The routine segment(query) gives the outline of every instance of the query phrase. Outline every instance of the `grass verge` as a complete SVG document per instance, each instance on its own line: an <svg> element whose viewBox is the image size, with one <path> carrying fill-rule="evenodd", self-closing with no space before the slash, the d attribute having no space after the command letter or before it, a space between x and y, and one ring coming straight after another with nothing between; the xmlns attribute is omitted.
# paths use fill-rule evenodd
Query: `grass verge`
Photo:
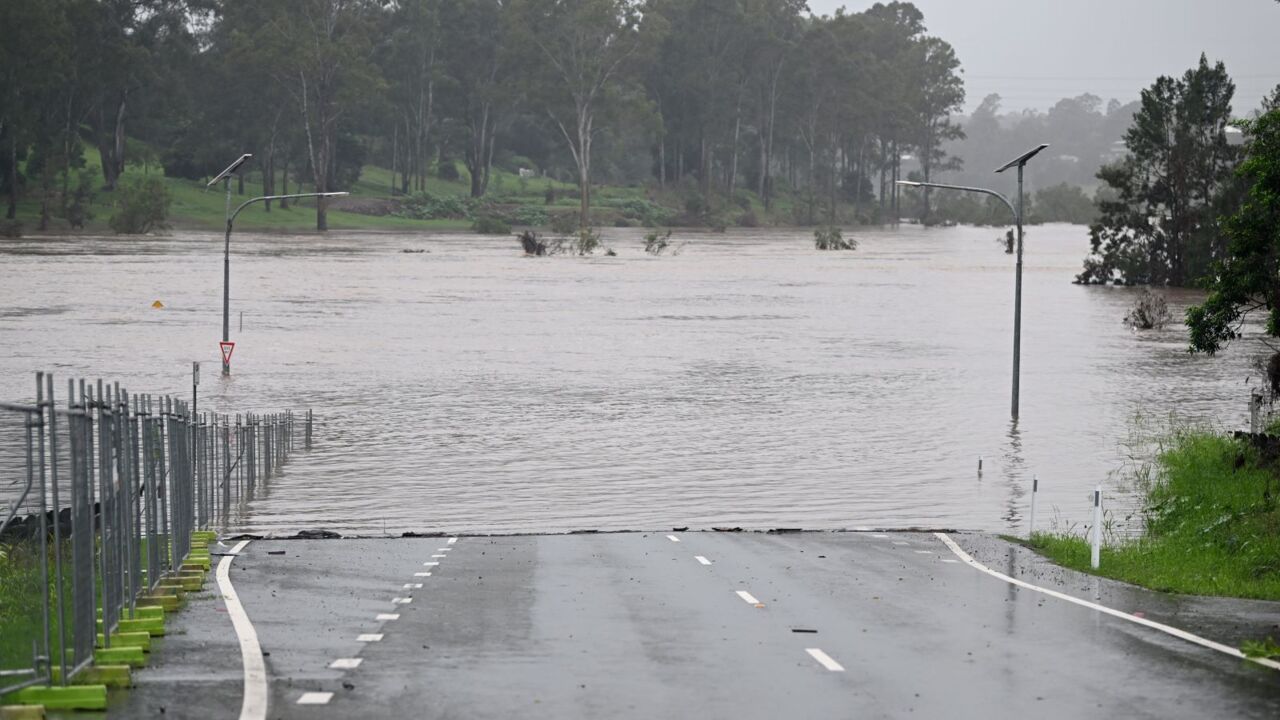
<svg viewBox="0 0 1280 720"><path fill-rule="evenodd" d="M1266 457L1245 441L1202 431L1176 432L1156 458L1156 471L1146 485L1142 513L1147 531L1142 537L1113 543L1102 548L1099 571L1090 569L1088 544L1085 538L1068 533L1035 533L1026 544L1061 565L1166 592L1272 600L1280 600L1280 509L1275 497L1280 457Z"/></svg>

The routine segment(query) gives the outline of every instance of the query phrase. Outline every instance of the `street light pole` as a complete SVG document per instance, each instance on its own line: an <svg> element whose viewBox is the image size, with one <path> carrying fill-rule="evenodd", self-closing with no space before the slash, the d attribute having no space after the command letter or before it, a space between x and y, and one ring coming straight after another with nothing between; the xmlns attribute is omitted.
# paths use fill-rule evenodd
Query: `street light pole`
<svg viewBox="0 0 1280 720"><path fill-rule="evenodd" d="M234 221L240 212L250 205L257 202L284 199L319 198L346 196L348 192L303 193L255 197L240 204L233 212L231 208L231 191L230 186L231 176L236 173L243 163L252 158L252 154L244 154L210 182L207 186L211 187L221 180L226 182L226 221L224 243L224 282L222 324L222 343L229 343L229 281L230 277L229 250ZM222 373L224 377L230 375L229 354L222 352Z"/></svg>
<svg viewBox="0 0 1280 720"><path fill-rule="evenodd" d="M1016 253L1013 355L1011 406L1011 417L1016 422L1019 417L1020 393L1020 355L1023 253L1024 195L1023 191L1024 167L1029 160L1049 146L1041 144L1035 148L1026 152L997 169L995 173L1001 173L1012 167L1017 167L1017 192L1016 205L1003 195L995 191L984 188L936 183L909 181L896 181L900 185L914 187L948 189L986 194L1000 199L1010 210L1014 217L1016 228Z"/></svg>

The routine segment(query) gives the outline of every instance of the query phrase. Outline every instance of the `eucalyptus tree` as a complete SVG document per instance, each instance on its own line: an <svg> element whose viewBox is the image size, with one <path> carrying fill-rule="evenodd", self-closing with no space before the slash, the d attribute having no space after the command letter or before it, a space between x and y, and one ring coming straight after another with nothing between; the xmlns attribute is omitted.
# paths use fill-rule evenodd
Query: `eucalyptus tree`
<svg viewBox="0 0 1280 720"><path fill-rule="evenodd" d="M577 170L580 198L580 225L585 228L590 224L592 142L601 129L596 120L613 105L625 100L634 78L631 63L640 55L642 40L643 3L636 0L511 0L509 35L515 47L537 49L521 63L526 74L524 84L531 104L541 109L566 142Z"/></svg>
<svg viewBox="0 0 1280 720"><path fill-rule="evenodd" d="M430 134L437 121L436 101L443 70L441 60L460 48L442 49L444 44L462 28L447 27L451 19L442 19L442 13L453 10L456 15L465 16L466 9L484 6L486 2L442 2L438 0L397 0L385 18L386 31L380 54L381 72L387 84L388 99L391 105L392 174L400 173L400 192L407 193L411 186L419 191L425 189L431 154Z"/></svg>
<svg viewBox="0 0 1280 720"><path fill-rule="evenodd" d="M444 2L441 8L441 24L449 30L442 37L449 112L464 132L464 160L470 176L470 196L479 198L487 191L493 160L498 126L516 94L511 82L516 75L506 37L511 25L505 17L508 7L502 0L472 0L468 2Z"/></svg>
<svg viewBox="0 0 1280 720"><path fill-rule="evenodd" d="M744 0L746 22L747 70L754 101L755 129L758 154L758 166L756 180L756 192L766 208L770 207L773 193L770 177L778 117L778 106L782 91L780 85L784 69L795 59L803 32L801 14L808 9L805 0Z"/></svg>
<svg viewBox="0 0 1280 720"><path fill-rule="evenodd" d="M23 0L0 0L0 138L3 142L1 166L5 176L0 180L8 193L7 219L15 219L21 180L19 170L20 160L32 144L52 144L47 122L49 112L56 104L56 89L65 81L68 59L65 54L67 28L61 2L27 2Z"/></svg>
<svg viewBox="0 0 1280 720"><path fill-rule="evenodd" d="M322 193L334 190L339 157L339 124L347 113L382 90L384 81L373 61L374 41L382 4L376 0L276 0L263 6L271 11L269 19L258 30L254 40L270 53L272 70L281 86L294 101L302 126L308 164L316 192ZM316 198L316 228L322 231L327 229L327 211L325 198Z"/></svg>
<svg viewBox="0 0 1280 720"><path fill-rule="evenodd" d="M960 169L961 163L958 158L948 157L943 144L964 138L964 132L960 126L952 121L952 114L962 107L965 96L963 81L958 73L960 64L951 45L936 37L922 37L914 43L910 70L912 78L906 87L911 94L912 114L916 130L918 156L924 182L930 182L935 171L952 171ZM930 212L930 194L925 188L922 220L928 221Z"/></svg>

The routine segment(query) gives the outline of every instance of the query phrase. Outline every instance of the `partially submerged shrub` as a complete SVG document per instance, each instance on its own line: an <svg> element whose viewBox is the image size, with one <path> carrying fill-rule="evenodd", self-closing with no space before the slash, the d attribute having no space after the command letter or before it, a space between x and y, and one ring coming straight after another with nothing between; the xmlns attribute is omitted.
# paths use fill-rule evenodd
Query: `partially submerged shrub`
<svg viewBox="0 0 1280 720"><path fill-rule="evenodd" d="M845 239L840 228L831 226L817 228L814 232L815 246L818 250L855 250L858 242L853 238Z"/></svg>
<svg viewBox="0 0 1280 720"><path fill-rule="evenodd" d="M995 241L1003 247L1006 254L1013 254L1015 250L1015 243L1016 243L1014 231L1011 229L1002 237L998 237Z"/></svg>
<svg viewBox="0 0 1280 720"><path fill-rule="evenodd" d="M526 255L533 256L544 256L548 254L548 244L543 240L534 231L524 231L518 237Z"/></svg>
<svg viewBox="0 0 1280 720"><path fill-rule="evenodd" d="M116 195L117 211L109 220L109 225L116 234L143 234L166 227L166 222L171 201L167 188L159 177L151 176L133 179L121 185Z"/></svg>
<svg viewBox="0 0 1280 720"><path fill-rule="evenodd" d="M588 227L584 227L579 230L574 249L578 255L590 255L601 246L602 237L594 228Z"/></svg>
<svg viewBox="0 0 1280 720"><path fill-rule="evenodd" d="M1135 302L1124 319L1125 323L1136 329L1159 329L1164 327L1170 319L1170 313L1166 300L1163 295L1154 293L1149 289L1144 289Z"/></svg>
<svg viewBox="0 0 1280 720"><path fill-rule="evenodd" d="M671 241L672 231L668 229L663 234L655 231L645 235L645 252L652 255L662 255L667 249L671 249L671 256L678 255L686 243L684 242L677 244Z"/></svg>
<svg viewBox="0 0 1280 720"><path fill-rule="evenodd" d="M511 225L501 218L490 216L484 216L476 219L472 225L473 230L479 234L492 235L503 235L511 233L512 230Z"/></svg>

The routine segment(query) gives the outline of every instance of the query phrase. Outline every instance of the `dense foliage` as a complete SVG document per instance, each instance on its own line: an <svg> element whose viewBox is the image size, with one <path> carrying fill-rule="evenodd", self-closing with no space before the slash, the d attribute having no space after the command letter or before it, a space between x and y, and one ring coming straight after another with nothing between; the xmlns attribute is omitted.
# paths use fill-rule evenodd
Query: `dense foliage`
<svg viewBox="0 0 1280 720"><path fill-rule="evenodd" d="M1225 250L1217 218L1232 207L1236 195L1233 177L1240 149L1227 142L1234 86L1221 63L1211 66L1202 54L1199 65L1178 79L1163 76L1142 93L1141 106L1124 138L1128 153L1121 162L1104 167L1098 176L1115 194L1099 203L1101 218L1091 226L1091 252L1077 281L1084 283L1111 283L1187 285L1200 278Z"/></svg>
<svg viewBox="0 0 1280 720"><path fill-rule="evenodd" d="M1187 317L1192 351L1213 353L1238 336L1245 316L1252 311L1261 310L1267 313L1265 333L1273 337L1280 337L1280 109L1272 109L1257 120L1241 124L1249 137L1248 156L1238 172L1249 189L1240 208L1225 220L1224 228L1228 243L1224 257L1212 267L1205 284L1209 291L1205 302L1188 310Z"/></svg>
<svg viewBox="0 0 1280 720"><path fill-rule="evenodd" d="M753 222L783 194L804 199L797 220L834 222L841 207L863 218L898 213L897 179L905 157L916 157L925 176L957 165L946 145L962 136L952 116L964 99L959 60L947 42L928 34L921 11L906 2L877 3L863 12L814 17L802 0L62 0L0 0L0 183L13 217L19 196L39 197L44 217L67 217L84 159L101 157L101 185L113 192L127 164L162 165L167 177L207 178L243 152L253 152L252 176L266 194L351 189L368 163L391 169L398 195L426 192L430 178L467 172L472 198L489 194L493 167L577 183L583 226L598 183L645 184L695 200L700 220ZM316 207L318 228L326 227L325 202Z"/></svg>

